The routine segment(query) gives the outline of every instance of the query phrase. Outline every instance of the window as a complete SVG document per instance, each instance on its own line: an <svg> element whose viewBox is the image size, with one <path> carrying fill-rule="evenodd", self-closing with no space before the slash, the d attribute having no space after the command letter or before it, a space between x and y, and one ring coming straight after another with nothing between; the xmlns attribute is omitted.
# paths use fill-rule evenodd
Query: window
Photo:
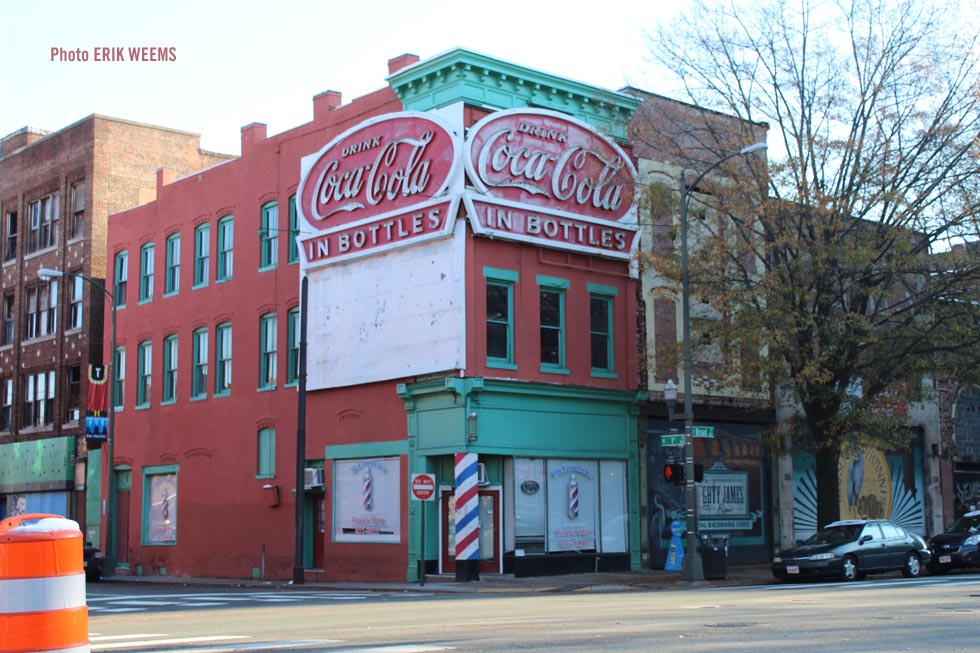
<svg viewBox="0 0 980 653"><path fill-rule="evenodd" d="M486 328L487 366L515 369L513 297L514 285L518 279L518 272L485 268L484 275L487 279L486 296L487 323Z"/></svg>
<svg viewBox="0 0 980 653"><path fill-rule="evenodd" d="M289 311L287 317L287 330L288 346L286 380L286 385L294 385L298 384L299 374L300 352L300 311L297 306Z"/></svg>
<svg viewBox="0 0 980 653"><path fill-rule="evenodd" d="M166 245L165 295L172 295L179 293L180 279L180 250L181 241L179 232L168 236Z"/></svg>
<svg viewBox="0 0 980 653"><path fill-rule="evenodd" d="M260 269L267 269L276 267L277 261L278 237L278 207L275 202L271 202L264 205L261 210L260 240L261 254Z"/></svg>
<svg viewBox="0 0 980 653"><path fill-rule="evenodd" d="M85 199L86 186L84 181L72 185L71 190L71 210L69 230L69 239L75 239L83 237L84 233L85 213L86 197Z"/></svg>
<svg viewBox="0 0 980 653"><path fill-rule="evenodd" d="M613 303L618 291L615 287L589 284L588 288L590 300L590 342L591 370L593 376L614 376L613 321Z"/></svg>
<svg viewBox="0 0 980 653"><path fill-rule="evenodd" d="M217 262L216 281L224 281L232 278L233 270L233 229L234 227L233 216L224 216L218 223Z"/></svg>
<svg viewBox="0 0 980 653"><path fill-rule="evenodd" d="M152 343L148 341L142 341L138 347L138 358L137 393L136 401L137 407L148 407L150 404L150 396L152 377Z"/></svg>
<svg viewBox="0 0 980 653"><path fill-rule="evenodd" d="M69 366L66 371L66 398L67 414L65 418L66 422L76 422L80 421L82 412L81 411L82 404L81 397L81 366Z"/></svg>
<svg viewBox="0 0 980 653"><path fill-rule="evenodd" d="M232 328L230 323L222 323L216 327L216 366L215 395L221 395L231 393L232 371Z"/></svg>
<svg viewBox="0 0 980 653"><path fill-rule="evenodd" d="M201 328L194 331L193 338L193 358L192 381L192 398L203 398L207 396L208 356L208 334L207 329Z"/></svg>
<svg viewBox="0 0 980 653"><path fill-rule="evenodd" d="M59 211L59 200L58 195L52 194L30 204L30 221L28 234L27 253L31 253L48 248L53 247L57 244L57 226Z"/></svg>
<svg viewBox="0 0 980 653"><path fill-rule="evenodd" d="M83 317L83 290L84 280L78 276L71 276L70 279L70 322L68 326L69 330L81 329Z"/></svg>
<svg viewBox="0 0 980 653"><path fill-rule="evenodd" d="M539 287L540 351L541 371L567 373L566 356L565 307L565 293L569 285L567 280L538 275L537 280Z"/></svg>
<svg viewBox="0 0 980 653"><path fill-rule="evenodd" d="M0 381L0 431L10 431L12 423L13 385L13 379L8 378Z"/></svg>
<svg viewBox="0 0 980 653"><path fill-rule="evenodd" d="M125 250L116 254L115 259L115 278L113 291L117 308L124 308L126 305L126 299L128 276L128 254Z"/></svg>
<svg viewBox="0 0 980 653"><path fill-rule="evenodd" d="M26 290L27 308L25 330L26 339L31 339L49 335L55 333L57 324L57 309L58 287L57 280L52 280L47 283Z"/></svg>
<svg viewBox="0 0 980 653"><path fill-rule="evenodd" d="M153 294L154 268L154 246L151 242L142 246L141 250L140 265L140 288L139 301L144 302L152 300Z"/></svg>
<svg viewBox="0 0 980 653"><path fill-rule="evenodd" d="M6 216L4 233L5 237L4 256L4 261L9 261L15 259L17 255L18 215L16 212L8 212Z"/></svg>
<svg viewBox="0 0 980 653"><path fill-rule="evenodd" d="M200 287L208 284L209 275L210 226L207 224L201 224L195 230L195 256L194 279L194 287Z"/></svg>
<svg viewBox="0 0 980 653"><path fill-rule="evenodd" d="M54 371L28 375L24 378L25 398L22 422L24 428L48 426L52 424L55 393L55 381L56 377Z"/></svg>
<svg viewBox="0 0 980 653"><path fill-rule="evenodd" d="M171 335L164 339L163 364L163 374L162 403L174 403L176 400L176 388L178 365L178 337L175 335Z"/></svg>
<svg viewBox="0 0 980 653"><path fill-rule="evenodd" d="M333 495L333 539L339 542L382 542L397 543L401 541L401 514L399 497L402 482L398 457L334 460L333 465L334 490Z"/></svg>
<svg viewBox="0 0 980 653"><path fill-rule="evenodd" d="M115 410L122 410L124 405L125 369L126 356L124 347L118 347L114 353L113 368L113 400Z"/></svg>
<svg viewBox="0 0 980 653"><path fill-rule="evenodd" d="M266 427L258 430L257 457L257 478L270 478L275 476L275 429Z"/></svg>
<svg viewBox="0 0 980 653"><path fill-rule="evenodd" d="M14 308L14 302L15 298L13 293L6 293L3 297L3 320L4 320L1 345L5 346L13 344L14 340L15 315Z"/></svg>
<svg viewBox="0 0 980 653"><path fill-rule="evenodd" d="M174 464L144 468L144 478L142 516L142 543L146 545L176 545L176 540L178 509L178 475L179 467Z"/></svg>
<svg viewBox="0 0 980 653"><path fill-rule="evenodd" d="M299 258L297 240L299 235L298 216L296 205L296 196L294 195L289 198L289 240L287 264L297 263Z"/></svg>
<svg viewBox="0 0 980 653"><path fill-rule="evenodd" d="M277 357L277 319L275 313L262 316L260 323L260 370L259 389L275 388L276 383Z"/></svg>

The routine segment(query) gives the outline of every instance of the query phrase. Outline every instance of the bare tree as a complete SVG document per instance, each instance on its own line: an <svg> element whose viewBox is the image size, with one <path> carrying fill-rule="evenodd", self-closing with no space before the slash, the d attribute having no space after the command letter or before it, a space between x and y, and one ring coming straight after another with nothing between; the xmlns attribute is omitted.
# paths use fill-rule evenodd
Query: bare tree
<svg viewBox="0 0 980 653"><path fill-rule="evenodd" d="M769 167L735 159L691 194L691 205L707 212L695 225L696 255L692 258L691 283L717 310L717 333L726 351L726 371L744 387L761 384L787 393L799 416L789 425L793 446L814 453L817 463L819 525L839 517L838 458L849 442L897 447L907 434L904 415L888 408L920 398L923 379L977 367L980 259L965 243L977 241L980 170L980 83L977 32L954 6L921 0L737 1L697 0L675 23L661 25L651 37L651 54L679 78L690 103L683 111L642 112L633 125L639 154L696 170L751 142L768 126ZM677 272L666 256L653 258L667 277ZM660 192L651 209L656 216L671 211Z"/></svg>

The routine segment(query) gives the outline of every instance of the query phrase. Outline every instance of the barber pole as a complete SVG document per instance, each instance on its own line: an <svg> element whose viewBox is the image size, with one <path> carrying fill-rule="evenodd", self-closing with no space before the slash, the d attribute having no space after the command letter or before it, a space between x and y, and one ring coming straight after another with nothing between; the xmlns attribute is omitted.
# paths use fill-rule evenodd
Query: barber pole
<svg viewBox="0 0 980 653"><path fill-rule="evenodd" d="M478 455L470 453L455 455L455 498L456 552L455 556L457 563L479 559L478 479Z"/></svg>

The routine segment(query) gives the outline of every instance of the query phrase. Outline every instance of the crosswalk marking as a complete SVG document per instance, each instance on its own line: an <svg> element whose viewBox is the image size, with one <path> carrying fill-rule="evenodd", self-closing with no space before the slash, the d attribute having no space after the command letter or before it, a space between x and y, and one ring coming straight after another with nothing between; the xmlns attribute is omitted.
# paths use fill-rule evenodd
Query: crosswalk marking
<svg viewBox="0 0 980 653"><path fill-rule="evenodd" d="M113 650L118 649L130 648L134 646L148 646L213 642L242 639L249 639L250 637L246 635L218 635L214 636L183 637L154 639L147 639L123 641L105 642L90 642L91 651Z"/></svg>
<svg viewBox="0 0 980 653"><path fill-rule="evenodd" d="M281 641L275 642L243 642L251 637L243 635L235 635L188 637L172 637L165 634L149 633L115 636L105 636L94 633L90 635L90 651L109 651L126 648L142 648L185 644L204 645L173 649L169 649L169 653L245 653L256 650L279 650L318 647L343 643L343 640L330 639ZM455 650L454 647L420 644L395 644L391 645L358 647L336 650L332 653L432 653Z"/></svg>
<svg viewBox="0 0 980 653"><path fill-rule="evenodd" d="M256 592L250 593L166 594L147 595L143 594L107 595L97 595L89 596L87 602L90 614L113 614L142 611L157 608L190 607L194 608L219 607L231 604L248 602L259 603L291 603L313 601L361 601L369 599L368 595L344 593L299 592L275 593Z"/></svg>

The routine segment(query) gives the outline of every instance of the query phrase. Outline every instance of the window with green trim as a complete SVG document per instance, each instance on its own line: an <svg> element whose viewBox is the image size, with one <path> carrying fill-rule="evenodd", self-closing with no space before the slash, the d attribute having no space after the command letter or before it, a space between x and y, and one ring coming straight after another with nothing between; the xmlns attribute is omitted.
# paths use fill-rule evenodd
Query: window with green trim
<svg viewBox="0 0 980 653"><path fill-rule="evenodd" d="M275 440L276 434L274 428L268 427L259 429L257 443L257 478L271 478L275 476Z"/></svg>
<svg viewBox="0 0 980 653"><path fill-rule="evenodd" d="M286 385L294 385L298 384L299 373L300 339L300 309L297 307L290 310L287 315L287 328L288 348L286 378Z"/></svg>
<svg viewBox="0 0 980 653"><path fill-rule="evenodd" d="M176 400L176 389L178 357L178 339L176 335L171 335L164 339L162 403L174 403Z"/></svg>
<svg viewBox="0 0 980 653"><path fill-rule="evenodd" d="M234 222L233 216L225 216L219 220L218 225L217 260L216 281L225 281L232 278L233 270L233 240Z"/></svg>
<svg viewBox="0 0 980 653"><path fill-rule="evenodd" d="M537 279L539 287L539 336L541 371L567 372L566 353L565 294L568 287L568 281L539 275Z"/></svg>
<svg viewBox="0 0 980 653"><path fill-rule="evenodd" d="M208 224L201 224L195 230L195 244L194 287L198 287L207 285L209 278L210 227Z"/></svg>
<svg viewBox="0 0 980 653"><path fill-rule="evenodd" d="M113 292L117 308L124 308L126 305L126 297L128 277L128 252L123 251L116 254L115 259L115 272Z"/></svg>
<svg viewBox="0 0 980 653"><path fill-rule="evenodd" d="M277 259L279 228L278 206L276 202L269 202L262 207L261 212L260 235L260 269L266 269L275 268L277 264Z"/></svg>
<svg viewBox="0 0 980 653"><path fill-rule="evenodd" d="M215 332L216 348L216 354L215 395L226 395L231 392L232 372L232 324L227 322L218 325Z"/></svg>
<svg viewBox="0 0 980 653"><path fill-rule="evenodd" d="M140 284L139 301L144 302L152 300L153 294L154 270L154 244L148 243L141 247L140 264Z"/></svg>
<svg viewBox="0 0 980 653"><path fill-rule="evenodd" d="M604 376L613 375L614 371L614 300L618 290L614 287L589 284L590 312L590 357L592 374L596 376Z"/></svg>
<svg viewBox="0 0 980 653"><path fill-rule="evenodd" d="M297 263L299 259L297 239L299 235L298 217L296 203L296 196L294 195L289 198L289 242L287 264Z"/></svg>
<svg viewBox="0 0 980 653"><path fill-rule="evenodd" d="M138 346L137 396L136 401L137 407L146 407L150 405L150 396L152 380L152 344L148 341L142 341Z"/></svg>
<svg viewBox="0 0 980 653"><path fill-rule="evenodd" d="M484 268L484 275L486 279L486 331L487 365L493 367L515 368L514 342L514 285L518 278L517 272Z"/></svg>
<svg viewBox="0 0 980 653"><path fill-rule="evenodd" d="M193 332L193 357L191 398L203 398L207 396L208 358L208 332L206 328L199 328Z"/></svg>
<svg viewBox="0 0 980 653"><path fill-rule="evenodd" d="M276 387L277 373L277 316L271 313L262 316L260 322L260 357L259 368L260 372L259 389L266 389Z"/></svg>
<svg viewBox="0 0 980 653"><path fill-rule="evenodd" d="M178 509L178 475L179 467L174 464L144 468L144 478L142 512L142 544L147 545L176 545L176 540Z"/></svg>
<svg viewBox="0 0 980 653"><path fill-rule="evenodd" d="M165 283L165 295L171 295L179 292L180 252L180 234L178 233L168 237L166 243L166 260Z"/></svg>
<svg viewBox="0 0 980 653"><path fill-rule="evenodd" d="M122 410L124 405L125 371L126 354L124 347L117 347L114 353L113 362L113 401L116 411Z"/></svg>

